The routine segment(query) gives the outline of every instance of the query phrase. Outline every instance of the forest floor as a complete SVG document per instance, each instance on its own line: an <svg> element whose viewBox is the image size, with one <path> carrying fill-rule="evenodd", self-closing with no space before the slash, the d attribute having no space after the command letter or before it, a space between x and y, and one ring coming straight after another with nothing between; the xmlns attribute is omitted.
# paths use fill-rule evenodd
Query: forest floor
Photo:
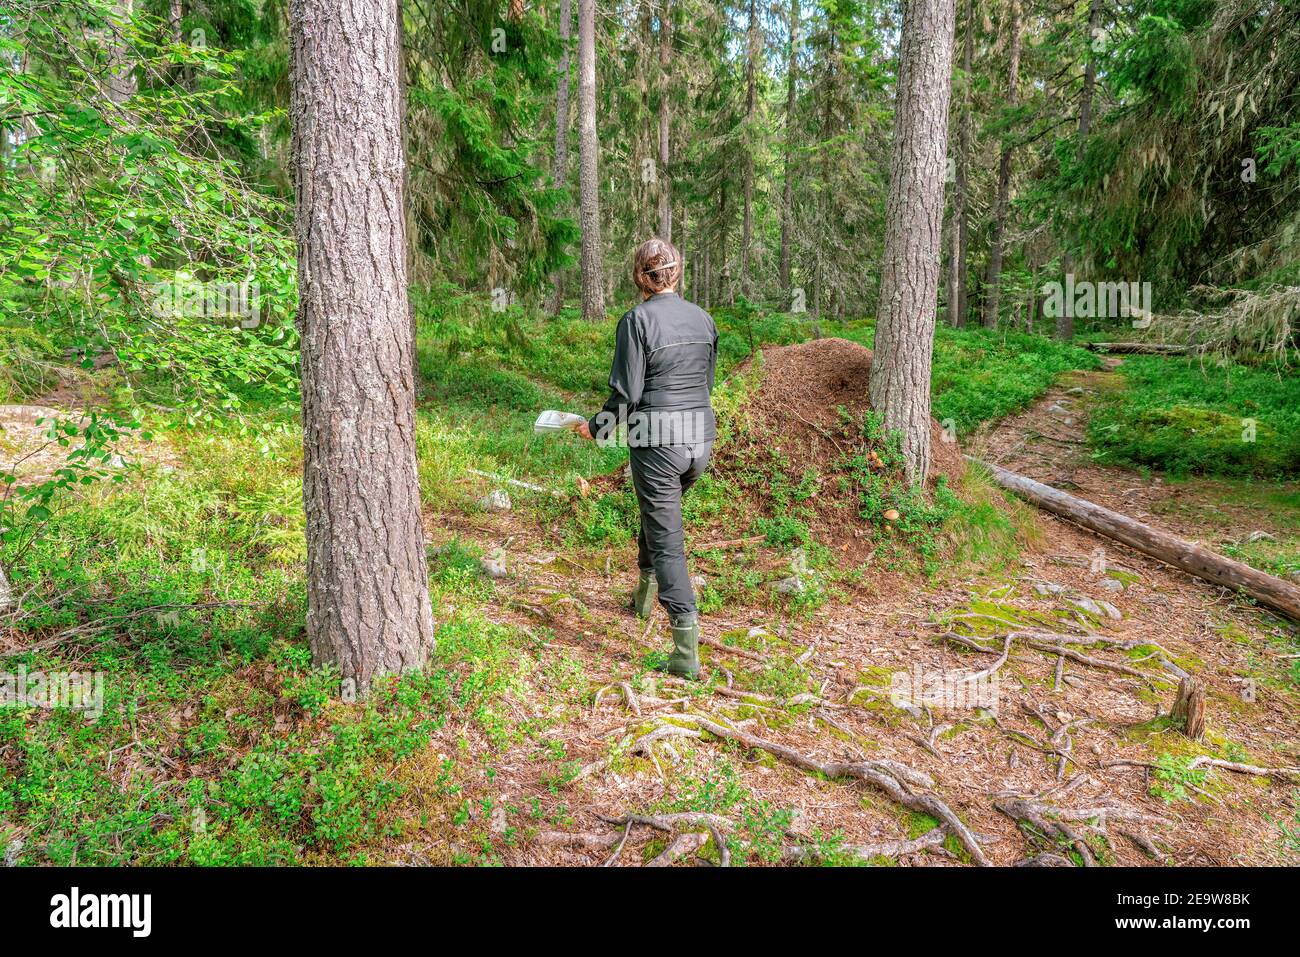
<svg viewBox="0 0 1300 957"><path fill-rule="evenodd" d="M610 330L575 322L551 325L528 353L490 344L450 361L439 348L423 348L418 444L438 642L430 667L379 689L361 706L339 701L336 676L313 669L303 636L301 460L295 421L281 411L249 436L198 425L128 437L125 483L87 490L59 509L10 577L22 611L0 621L0 667L92 671L104 677L103 714L92 721L65 710L0 708L0 849L12 863L392 864L564 864L811 863L1294 864L1300 861L1300 778L1233 771L1223 763L1281 770L1300 766L1300 663L1294 627L1234 596L1005 497L977 468L962 473L952 444L936 448L961 500L935 525L921 505L875 483L885 473L837 454L861 423L839 410L865 394L865 367L844 338L808 346L824 359L805 374L765 348L766 375L801 401L745 391L748 341L799 342L799 327L723 328L727 381L715 398L730 423L746 407L790 412L827 446L798 450L793 433L767 444L733 434L688 500L688 543L702 607L704 681L688 682L655 672L670 644L663 611L642 622L624 609L635 575L635 506L619 475L626 453L528 430L539 407L589 409L604 381ZM1229 478L1172 478L1097 462L1088 418L1124 382L1085 353L1037 337L942 330L936 361L936 418L965 436L961 449L1286 575L1300 556L1300 484ZM97 404L64 390L0 408L9 461L47 445L35 418ZM1205 682L1208 733L1191 742L1167 717L1182 673ZM26 461L27 476L49 473L58 457L51 449ZM835 334L867 345L870 326L844 325ZM907 514L894 527L879 519L894 502ZM499 489L514 499L506 509L486 497ZM784 595L778 585L794 577L806 586ZM822 419L807 402L822 389ZM545 487L531 491L489 473Z"/></svg>
<svg viewBox="0 0 1300 957"><path fill-rule="evenodd" d="M924 582L889 572L803 616L789 616L765 600L703 616L705 680L697 684L658 676L646 666L669 640L662 611L643 624L624 610L636 557L631 547L574 557L545 524L508 512L438 517L430 523L434 539L472 541L504 567L488 616L545 635L538 665L581 669L586 691L548 737L570 770L562 774L527 749L494 762L490 782L482 781L481 827L511 828L509 809L531 806L537 824L500 852L504 863L633 863L718 856L710 827L757 859L926 863L971 861L973 851L915 795L933 795L963 823L989 861L1185 865L1295 862L1296 783L1198 764L1197 757L1274 768L1300 765L1300 698L1289 675L1297 658L1287 625L1221 591L1048 515L1036 518L1040 533L1011 568L958 581ZM1199 479L1176 484L1091 462L1082 439L1092 397L1115 384L1113 372L1072 372L1028 409L978 434L968 446L975 454L1187 536L1215 543L1260 531L1283 539L1294 532L1253 502L1225 500L1222 483ZM995 708L960 709L890 703L893 675L961 675L998 666ZM1167 717L1181 673L1197 675L1207 686L1209 733L1199 745L1183 736ZM764 579L786 575L784 556L750 544L729 545L726 560L764 569ZM859 778L854 766L904 791L903 799ZM559 706L554 695L538 695L518 706L543 711ZM695 561L707 578L721 570L716 561ZM628 813L654 819L627 828Z"/></svg>

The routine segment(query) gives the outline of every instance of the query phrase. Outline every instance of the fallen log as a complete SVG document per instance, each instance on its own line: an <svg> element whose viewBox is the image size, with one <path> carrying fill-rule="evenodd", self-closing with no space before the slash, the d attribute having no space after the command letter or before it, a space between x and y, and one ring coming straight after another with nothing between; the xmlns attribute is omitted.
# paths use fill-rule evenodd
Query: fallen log
<svg viewBox="0 0 1300 957"><path fill-rule="evenodd" d="M491 472L470 468L466 472L476 476L489 479L528 491L550 495L555 498L566 499L570 497L565 492L506 477Z"/></svg>
<svg viewBox="0 0 1300 957"><path fill-rule="evenodd" d="M1085 348L1095 352L1102 352L1116 354L1136 354L1175 355L1194 354L1204 351L1203 347L1183 344L1140 342L1089 342L1083 344Z"/></svg>
<svg viewBox="0 0 1300 957"><path fill-rule="evenodd" d="M1035 505L1199 578L1240 592L1296 621L1300 621L1300 587L1171 534L1000 467L967 456L969 460L986 467L1000 485Z"/></svg>

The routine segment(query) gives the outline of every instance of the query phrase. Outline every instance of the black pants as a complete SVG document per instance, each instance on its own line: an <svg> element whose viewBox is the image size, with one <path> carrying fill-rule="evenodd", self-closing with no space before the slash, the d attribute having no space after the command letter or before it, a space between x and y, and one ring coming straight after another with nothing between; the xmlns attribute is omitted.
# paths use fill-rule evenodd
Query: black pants
<svg viewBox="0 0 1300 957"><path fill-rule="evenodd" d="M640 510L640 530L638 536L638 565L641 570L653 570L657 579L659 601L671 617L696 612L695 598L685 558L682 507L682 497L706 470L712 445L708 442L694 445L630 448L631 472Z"/></svg>

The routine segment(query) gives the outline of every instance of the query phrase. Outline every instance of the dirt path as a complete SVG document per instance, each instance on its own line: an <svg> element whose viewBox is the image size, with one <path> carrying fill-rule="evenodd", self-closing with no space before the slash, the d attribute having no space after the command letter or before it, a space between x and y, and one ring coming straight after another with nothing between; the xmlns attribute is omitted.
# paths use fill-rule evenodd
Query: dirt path
<svg viewBox="0 0 1300 957"><path fill-rule="evenodd" d="M567 553L551 529L512 512L441 518L435 537L470 539L505 562L489 614L540 635L536 666L540 674L569 667L583 678L522 695L516 707L547 724L548 753L534 739L508 748L475 791L491 805L534 808L518 835L500 816L472 815L452 836L430 836L429 860L471 841L491 841L506 863L601 863L624 836L624 814L679 814L627 829L619 864L640 864L664 852L717 861L709 829L730 834L752 861L865 858L928 866L972 860L958 817L989 861L1168 865L1296 862L1297 848L1277 822L1296 824L1296 784L1195 765L1198 756L1276 768L1300 766L1294 630L1210 587L1046 515L1018 562L976 576L924 583L868 572L858 590L806 617L789 616L778 601L725 609L705 619L707 683L687 684L646 670L647 653L667 646L662 613L646 626L622 610L634 551ZM1171 510L1186 490L1090 462L1082 438L1090 392L1115 385L1103 372L1071 375L1032 407L977 438L973 449L1009 467L1187 535L1231 535L1239 513ZM1188 740L1165 720L1181 673L1196 674L1207 686L1209 733L1201 745ZM732 552L731 562L773 567L781 557L750 545ZM996 707L975 707L964 689L982 671ZM808 772L809 763L839 762L838 779ZM928 702L918 692L937 680L948 695ZM701 732L703 721L742 743Z"/></svg>

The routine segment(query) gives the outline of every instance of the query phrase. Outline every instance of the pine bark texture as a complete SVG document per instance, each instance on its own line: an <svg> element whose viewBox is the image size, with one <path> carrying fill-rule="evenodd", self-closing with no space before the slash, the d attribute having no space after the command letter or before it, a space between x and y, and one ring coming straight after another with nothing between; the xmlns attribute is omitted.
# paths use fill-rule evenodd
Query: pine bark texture
<svg viewBox="0 0 1300 957"><path fill-rule="evenodd" d="M580 132L580 199L582 316L585 321L602 321L605 317L599 201L598 158L599 145L596 123L596 108L595 0L579 0L579 90L578 105Z"/></svg>
<svg viewBox="0 0 1300 957"><path fill-rule="evenodd" d="M870 383L871 405L882 414L886 428L900 430L909 480L922 482L928 472L930 456L930 378L941 254L948 122L955 16L955 0L909 0L905 7L901 45L895 138L893 143L880 302Z"/></svg>
<svg viewBox="0 0 1300 957"><path fill-rule="evenodd" d="M377 676L424 666L434 641L415 451L415 394L407 281L399 8L396 0L293 0L291 7L291 90L301 333L308 603L307 631L315 663L337 665L346 687L364 696Z"/></svg>

